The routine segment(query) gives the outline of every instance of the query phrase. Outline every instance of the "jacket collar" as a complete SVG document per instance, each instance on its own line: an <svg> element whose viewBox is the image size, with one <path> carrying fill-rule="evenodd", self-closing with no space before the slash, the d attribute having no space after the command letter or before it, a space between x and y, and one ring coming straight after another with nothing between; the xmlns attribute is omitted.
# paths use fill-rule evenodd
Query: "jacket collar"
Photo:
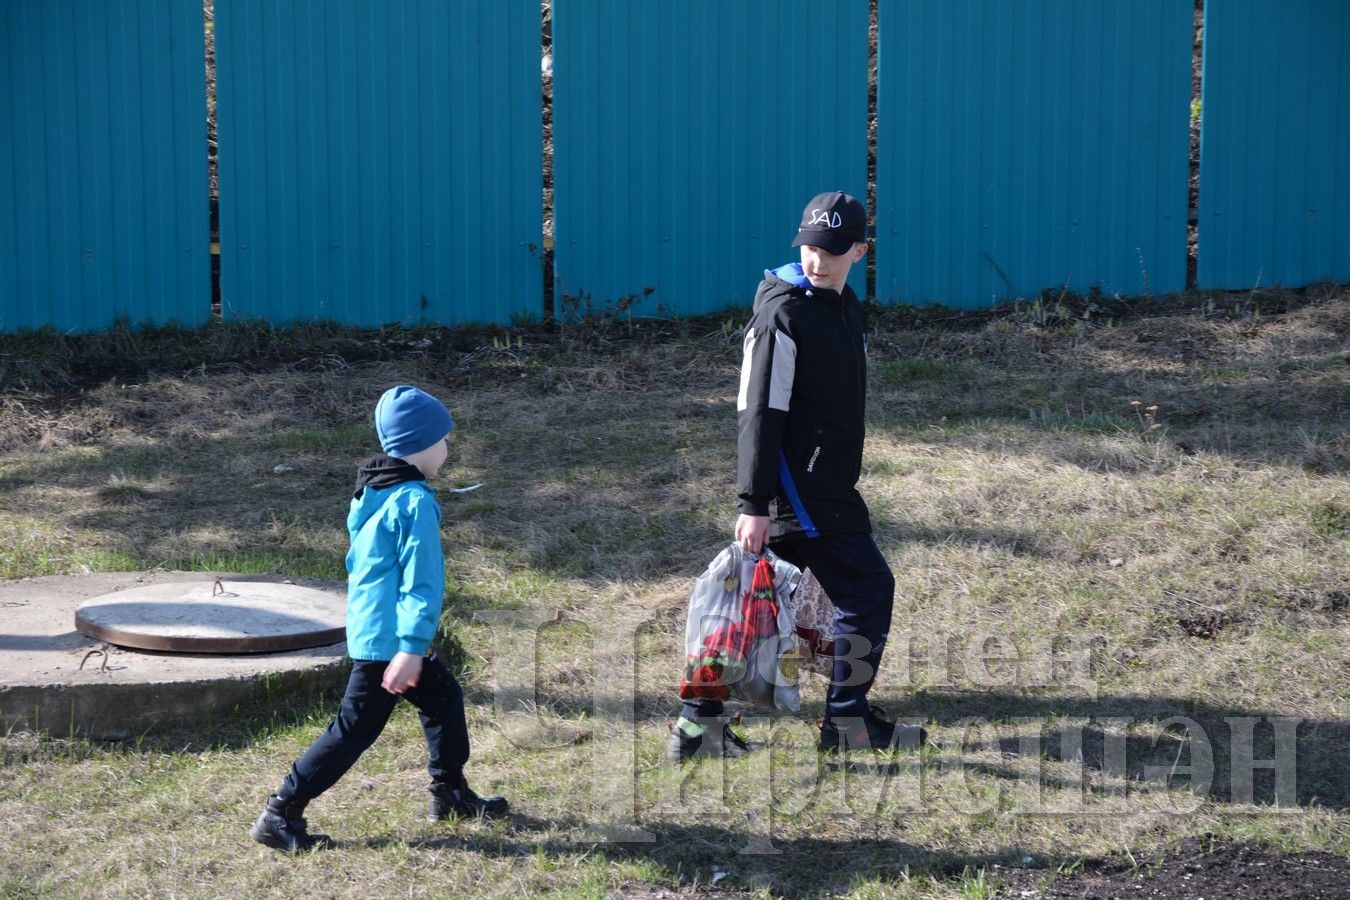
<svg viewBox="0 0 1350 900"><path fill-rule="evenodd" d="M426 481L425 477L420 469L404 460L379 453L369 458L358 470L354 495L354 499L360 499L366 487L381 489L387 488L410 481Z"/></svg>

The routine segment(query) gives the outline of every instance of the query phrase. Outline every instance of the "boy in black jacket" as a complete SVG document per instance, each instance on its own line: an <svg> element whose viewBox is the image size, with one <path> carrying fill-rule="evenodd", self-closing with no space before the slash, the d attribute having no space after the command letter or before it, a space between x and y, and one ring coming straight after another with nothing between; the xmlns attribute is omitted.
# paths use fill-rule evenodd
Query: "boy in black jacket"
<svg viewBox="0 0 1350 900"><path fill-rule="evenodd" d="M819 742L821 751L919 745L927 735L919 728L898 728L866 701L889 632L895 582L873 539L867 507L855 486L861 472L866 384L866 339L863 309L847 281L851 267L867 254L865 209L857 199L838 191L817 195L806 207L793 246L800 248L800 261L766 272L756 295L752 320L746 328L738 402L738 517L734 537L745 551L758 553L767 543L778 556L803 569L810 568L838 609L836 655ZM750 747L725 725L721 702L686 701L672 734L667 754L676 761L696 755L742 756Z"/></svg>

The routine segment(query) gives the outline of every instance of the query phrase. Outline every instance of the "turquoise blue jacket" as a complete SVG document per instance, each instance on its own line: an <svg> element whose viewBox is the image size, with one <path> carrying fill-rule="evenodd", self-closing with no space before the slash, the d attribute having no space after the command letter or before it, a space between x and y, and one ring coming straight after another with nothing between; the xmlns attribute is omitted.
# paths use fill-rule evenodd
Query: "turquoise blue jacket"
<svg viewBox="0 0 1350 900"><path fill-rule="evenodd" d="M352 500L347 523L351 545L345 561L348 573L348 599L346 629L349 656L355 660L388 661L399 651L423 656L435 634L443 604L444 560L439 531L441 514L433 490L423 481L411 481L380 489L367 486Z"/></svg>

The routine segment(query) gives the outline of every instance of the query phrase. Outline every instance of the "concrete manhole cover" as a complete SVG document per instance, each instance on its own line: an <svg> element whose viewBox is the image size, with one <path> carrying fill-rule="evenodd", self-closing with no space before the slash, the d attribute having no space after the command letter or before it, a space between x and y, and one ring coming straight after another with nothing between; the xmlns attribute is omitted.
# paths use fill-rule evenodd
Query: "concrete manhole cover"
<svg viewBox="0 0 1350 900"><path fill-rule="evenodd" d="M75 612L75 628L86 636L123 647L160 651L225 654L273 652L319 647L345 640L345 599L332 593L286 583L225 581L218 580L141 585L98 596L80 605Z"/></svg>
<svg viewBox="0 0 1350 900"><path fill-rule="evenodd" d="M214 726L238 710L275 705L278 697L304 698L342 689L349 671L342 622L345 612L345 583L277 576L156 570L0 580L0 732L31 730L60 736L130 739L149 732L176 727ZM157 638L155 646L180 648L187 637L229 641L248 648L271 647L276 637L248 624L247 606L264 595L272 601L262 605L283 634L312 634L302 642L325 641L329 643L286 650L202 651L155 652L112 643L120 638L102 629L117 626ZM130 610L130 604L196 606L189 627L162 633L153 624L163 625L163 608L149 622L131 625L126 615L101 619L114 608L90 609L89 621L76 628L77 613L91 598ZM328 600L313 607L311 592L324 595Z"/></svg>

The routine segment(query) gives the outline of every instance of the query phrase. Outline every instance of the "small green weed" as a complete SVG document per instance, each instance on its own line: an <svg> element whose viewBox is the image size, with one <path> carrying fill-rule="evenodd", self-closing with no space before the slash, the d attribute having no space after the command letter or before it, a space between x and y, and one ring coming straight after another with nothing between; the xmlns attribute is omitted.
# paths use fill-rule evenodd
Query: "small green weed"
<svg viewBox="0 0 1350 900"><path fill-rule="evenodd" d="M1310 511L1310 522L1318 535L1328 539L1345 540L1350 539L1350 503L1336 499L1316 501Z"/></svg>
<svg viewBox="0 0 1350 900"><path fill-rule="evenodd" d="M97 491L97 497L104 502L113 505L130 505L149 499L153 496L152 492L144 488L134 480L122 475L114 475L105 487L101 488Z"/></svg>
<svg viewBox="0 0 1350 900"><path fill-rule="evenodd" d="M997 895L1001 882L998 878L992 875L983 868L973 871L967 867L954 885L958 896L964 900L993 900Z"/></svg>

